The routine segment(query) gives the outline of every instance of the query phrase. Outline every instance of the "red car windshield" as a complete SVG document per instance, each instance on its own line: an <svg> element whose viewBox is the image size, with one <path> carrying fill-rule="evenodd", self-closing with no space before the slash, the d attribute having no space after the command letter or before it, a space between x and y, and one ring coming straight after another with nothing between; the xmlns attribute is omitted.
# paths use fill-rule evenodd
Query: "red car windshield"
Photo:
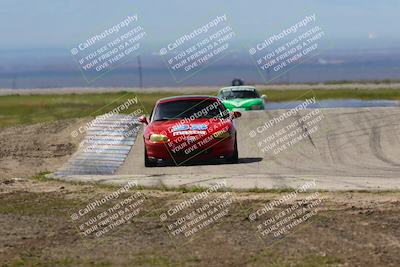
<svg viewBox="0 0 400 267"><path fill-rule="evenodd" d="M182 100L173 101L162 103L157 105L154 111L152 116L151 121L158 121L176 119L190 118L194 119L201 118L227 118L227 111L223 105L218 102L214 100L202 99L184 99Z"/></svg>

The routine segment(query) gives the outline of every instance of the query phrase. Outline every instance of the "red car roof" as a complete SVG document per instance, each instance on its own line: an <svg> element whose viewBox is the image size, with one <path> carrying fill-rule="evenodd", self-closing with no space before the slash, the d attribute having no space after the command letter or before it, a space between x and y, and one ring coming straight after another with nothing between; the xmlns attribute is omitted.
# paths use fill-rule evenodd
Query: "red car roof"
<svg viewBox="0 0 400 267"><path fill-rule="evenodd" d="M204 99L204 100L208 99L220 102L220 101L217 97L213 96L201 95L185 95L181 96L175 96L159 99L156 104L169 102L176 101L186 100L195 99Z"/></svg>

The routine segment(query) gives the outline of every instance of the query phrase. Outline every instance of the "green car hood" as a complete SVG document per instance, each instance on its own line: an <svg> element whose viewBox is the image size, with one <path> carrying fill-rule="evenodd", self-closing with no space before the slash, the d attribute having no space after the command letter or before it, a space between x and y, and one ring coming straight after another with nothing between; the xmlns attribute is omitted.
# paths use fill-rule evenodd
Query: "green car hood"
<svg viewBox="0 0 400 267"><path fill-rule="evenodd" d="M250 109L251 106L256 105L263 105L263 99L259 98L235 98L237 99L222 100L222 102L227 109L231 110L235 108L241 108Z"/></svg>

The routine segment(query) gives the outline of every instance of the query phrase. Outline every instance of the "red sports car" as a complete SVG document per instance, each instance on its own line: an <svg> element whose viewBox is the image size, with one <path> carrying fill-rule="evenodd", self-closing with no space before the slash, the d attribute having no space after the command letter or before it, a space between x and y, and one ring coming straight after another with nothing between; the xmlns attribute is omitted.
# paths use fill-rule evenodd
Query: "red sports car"
<svg viewBox="0 0 400 267"><path fill-rule="evenodd" d="M191 159L201 159L222 158L231 163L238 162L237 135L233 119L241 116L241 112L234 112L230 113L224 106L218 98L210 96L178 96L158 100L150 116L149 120L143 116L138 119L145 124L143 137L144 139L144 161L146 167L156 166L158 161L172 161L176 163L182 163Z"/></svg>

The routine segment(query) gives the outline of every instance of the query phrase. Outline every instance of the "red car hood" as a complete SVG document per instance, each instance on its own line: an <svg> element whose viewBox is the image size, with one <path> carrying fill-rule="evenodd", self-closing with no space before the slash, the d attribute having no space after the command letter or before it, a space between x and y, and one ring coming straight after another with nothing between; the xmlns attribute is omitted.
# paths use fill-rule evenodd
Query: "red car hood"
<svg viewBox="0 0 400 267"><path fill-rule="evenodd" d="M158 133L162 134L167 135L170 140L182 135L202 135L207 136L221 130L226 129L230 129L232 125L232 121L228 119L218 119L198 118L200 119L188 120L181 119L165 121L158 121L152 122L148 125L146 130L149 134L154 133Z"/></svg>

